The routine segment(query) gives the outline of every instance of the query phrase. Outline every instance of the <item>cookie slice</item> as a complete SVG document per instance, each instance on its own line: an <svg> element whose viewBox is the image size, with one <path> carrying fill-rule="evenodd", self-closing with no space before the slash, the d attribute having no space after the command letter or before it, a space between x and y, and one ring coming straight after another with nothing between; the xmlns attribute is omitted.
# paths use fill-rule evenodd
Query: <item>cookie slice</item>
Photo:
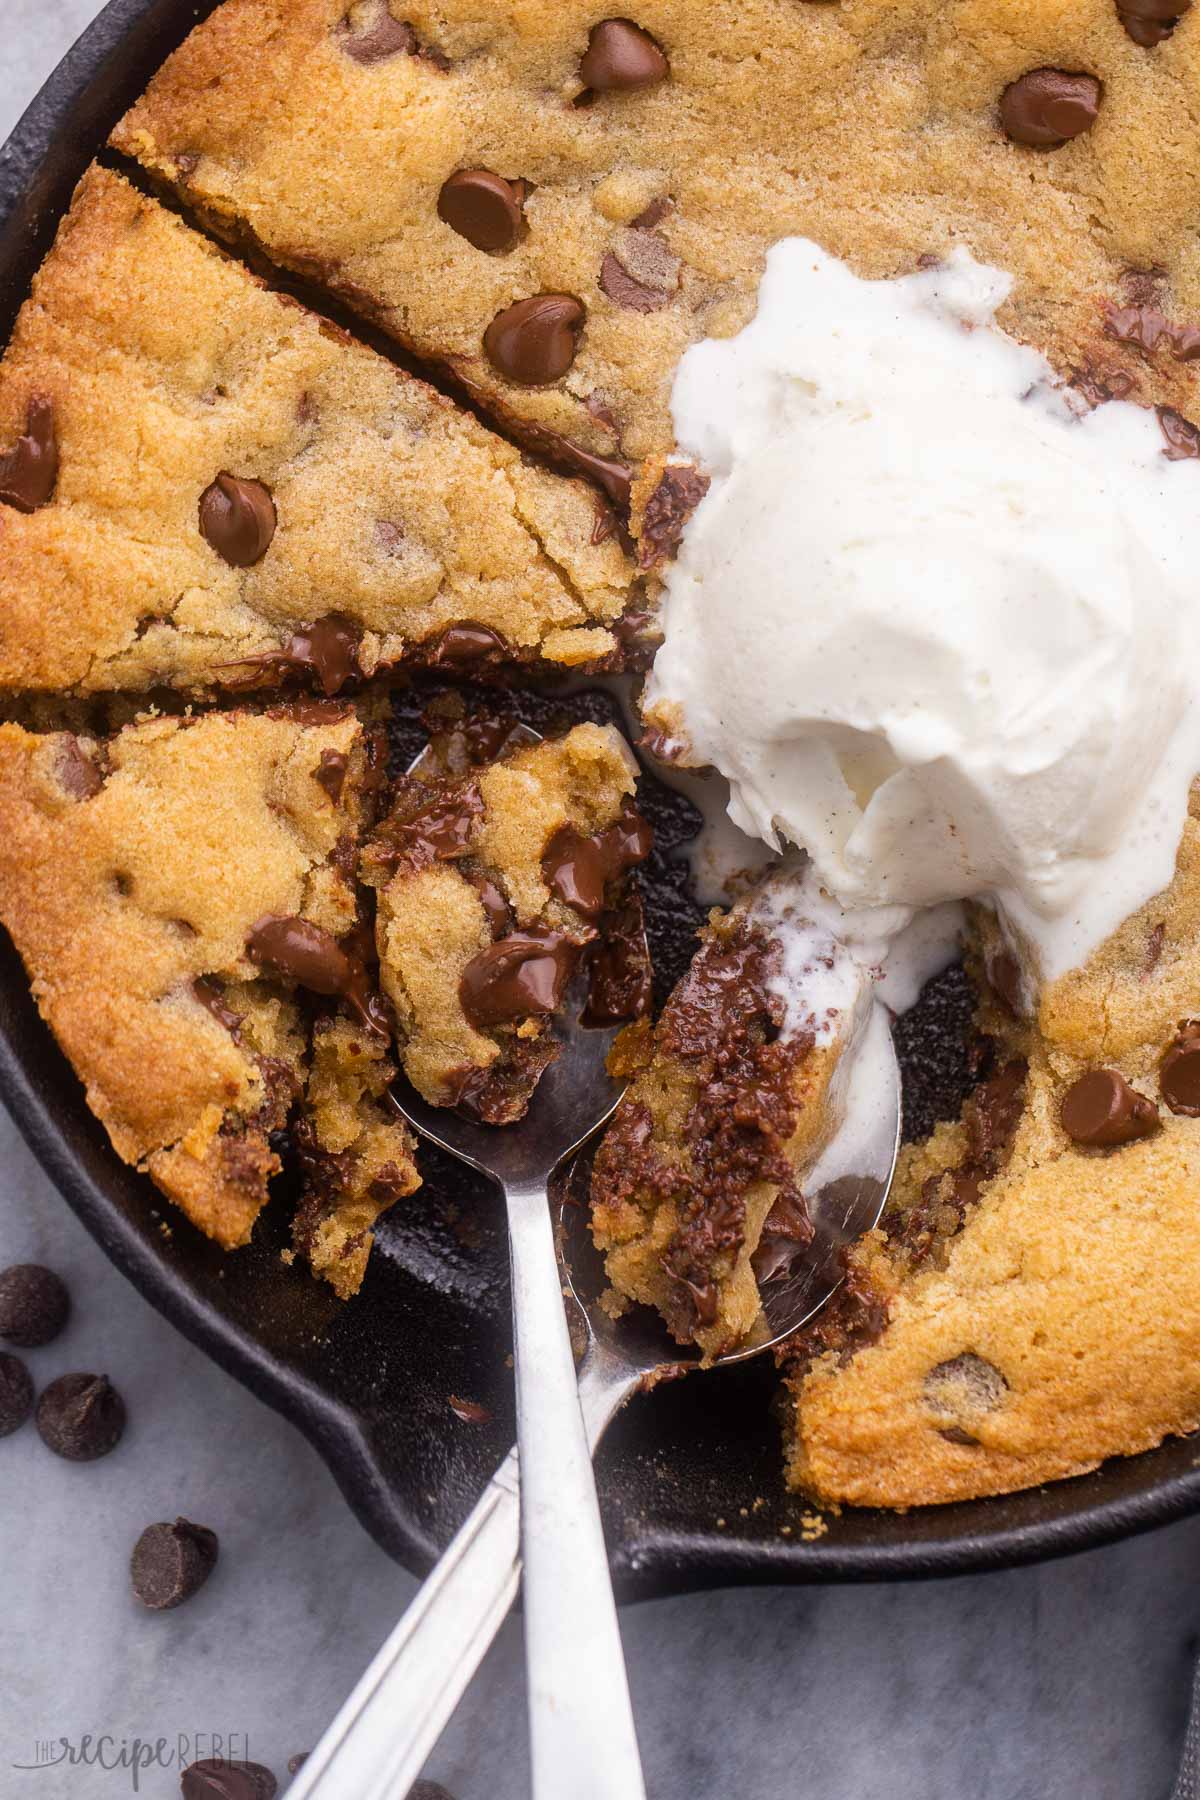
<svg viewBox="0 0 1200 1800"><path fill-rule="evenodd" d="M404 1069L413 1085L432 1104L456 1107L491 1124L507 1124L523 1115L538 1080L558 1051L550 1022L585 954L590 968L593 1015L601 1023L634 1016L649 1004L649 968L638 902L628 891L628 872L650 852L651 832L633 808L637 764L615 728L582 723L559 739L540 741L502 716L465 716L443 724L417 770L401 783L392 810L364 858L366 877L378 885L378 942L382 987L396 1010Z"/></svg>
<svg viewBox="0 0 1200 1800"><path fill-rule="evenodd" d="M225 0L166 63L112 137L221 231L322 282L423 356L447 366L506 423L578 457L611 485L674 448L669 402L673 369L689 343L738 331L751 315L767 249L784 236L808 236L870 278L894 274L960 243L1016 278L1002 321L1093 394L1128 391L1187 411L1197 397L1190 327L1200 321L1200 273L1192 244L1200 194L1200 132L1192 104L1200 37L1174 6L1136 8L1151 37L1113 0L1072 7L971 0L947 9L922 0L868 0L850 7L769 0L734 9L715 0L652 0L608 16L591 0L537 6L445 0L435 8L396 0Z"/></svg>
<svg viewBox="0 0 1200 1800"><path fill-rule="evenodd" d="M629 1089L596 1154L591 1190L593 1234L618 1299L656 1306L677 1342L696 1344L709 1359L752 1335L760 1318L759 1282L810 1240L812 1228L803 1202L803 1174L829 1139L840 1115L831 1084L843 1054L853 1041L870 992L864 973L827 932L804 917L802 884L783 875L723 916L714 912L695 959L652 1030L643 1023L617 1041L613 1072L631 1078Z"/></svg>
<svg viewBox="0 0 1200 1800"><path fill-rule="evenodd" d="M306 1103L316 1138L309 1186L325 1181L329 1154L353 1160L354 1188L381 1200L415 1184L410 1135L379 1102L385 1072L386 1032L352 937L360 914L352 869L370 787L366 734L350 707L309 704L266 712L144 718L107 739L0 726L0 914L25 962L40 1010L85 1086L89 1103L124 1161L146 1171L195 1224L229 1250L246 1243L280 1162L271 1138ZM310 1012L315 1005L332 1015L331 1031L369 1045L370 1071L339 1107L329 1094L324 1043L309 1066ZM356 1213L354 1256L360 1258L367 1223Z"/></svg>
<svg viewBox="0 0 1200 1800"><path fill-rule="evenodd" d="M599 531L594 490L536 467L441 396L291 300L273 293L177 218L116 175L95 167L85 175L0 366L0 687L68 691L267 687L291 678L330 694L352 679L413 659L454 665L501 659L575 665L616 653L611 627L629 599L629 565L615 537Z"/></svg>

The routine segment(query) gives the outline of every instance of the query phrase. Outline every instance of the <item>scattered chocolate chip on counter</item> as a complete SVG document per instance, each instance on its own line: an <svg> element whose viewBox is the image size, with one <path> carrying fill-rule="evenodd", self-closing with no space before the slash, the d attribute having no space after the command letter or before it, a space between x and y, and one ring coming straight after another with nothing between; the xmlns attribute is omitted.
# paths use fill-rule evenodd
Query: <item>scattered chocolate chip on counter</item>
<svg viewBox="0 0 1200 1800"><path fill-rule="evenodd" d="M181 1775L181 1789L183 1800L273 1800L278 1790L278 1783L272 1771L262 1764L251 1762L229 1762L219 1759L205 1759L189 1766Z"/></svg>
<svg viewBox="0 0 1200 1800"><path fill-rule="evenodd" d="M66 1460L85 1462L98 1459L114 1450L124 1433L127 1415L123 1401L106 1376L74 1371L59 1377L48 1386L38 1400L36 1410L37 1429L47 1447Z"/></svg>
<svg viewBox="0 0 1200 1800"><path fill-rule="evenodd" d="M219 1545L217 1534L180 1516L174 1523L161 1522L150 1525L139 1536L131 1556L130 1571L133 1590L137 1599L150 1610L171 1610L194 1596L209 1578L218 1560Z"/></svg>
<svg viewBox="0 0 1200 1800"><path fill-rule="evenodd" d="M1005 134L1015 143L1039 149L1055 148L1089 130L1098 116L1102 92L1100 80L1088 74L1068 72L1052 68L1040 68L1025 74L1006 87L1000 100L1000 117Z"/></svg>
<svg viewBox="0 0 1200 1800"><path fill-rule="evenodd" d="M0 1437L8 1436L17 1430L33 1412L34 1390L32 1378L25 1364L16 1355L0 1352Z"/></svg>
<svg viewBox="0 0 1200 1800"><path fill-rule="evenodd" d="M1132 1088L1119 1071L1112 1069L1090 1070L1071 1084L1062 1101L1061 1119L1064 1130L1075 1143L1088 1148L1113 1148L1149 1136L1159 1129L1161 1123L1156 1103Z"/></svg>
<svg viewBox="0 0 1200 1800"><path fill-rule="evenodd" d="M37 1348L48 1344L58 1337L66 1324L70 1309L69 1293L62 1279L50 1269L38 1264L16 1264L0 1272L0 1338L20 1348Z"/></svg>

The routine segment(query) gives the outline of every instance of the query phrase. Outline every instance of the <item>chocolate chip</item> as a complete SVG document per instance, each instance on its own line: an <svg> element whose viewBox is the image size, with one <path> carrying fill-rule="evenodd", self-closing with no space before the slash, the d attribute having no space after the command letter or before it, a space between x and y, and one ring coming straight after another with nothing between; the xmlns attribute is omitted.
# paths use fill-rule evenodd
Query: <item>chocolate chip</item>
<svg viewBox="0 0 1200 1800"><path fill-rule="evenodd" d="M37 1402L36 1424L43 1441L54 1453L68 1460L82 1462L95 1460L111 1452L122 1438L126 1422L126 1411L123 1401L106 1376L80 1372L62 1375L46 1388Z"/></svg>
<svg viewBox="0 0 1200 1800"><path fill-rule="evenodd" d="M17 438L12 449L0 456L0 501L24 513L31 513L48 503L54 491L59 469L59 454L53 402L49 396L38 394L30 397L27 405L26 432Z"/></svg>
<svg viewBox="0 0 1200 1800"><path fill-rule="evenodd" d="M416 33L411 24L396 19L384 0L363 4L361 0L341 21L338 30L340 45L345 54L361 65L367 66L400 54L417 55L419 45Z"/></svg>
<svg viewBox="0 0 1200 1800"><path fill-rule="evenodd" d="M1156 411L1161 431L1165 441L1164 456L1169 460L1183 460L1200 457L1200 429L1172 407L1158 406Z"/></svg>
<svg viewBox="0 0 1200 1800"><path fill-rule="evenodd" d="M22 1425L33 1410L34 1390L31 1376L25 1364L16 1356L0 1351L0 1438L10 1435Z"/></svg>
<svg viewBox="0 0 1200 1800"><path fill-rule="evenodd" d="M274 1800L279 1784L272 1771L263 1765L251 1762L228 1762L222 1759L205 1759L189 1766L181 1775L181 1789L183 1800Z"/></svg>
<svg viewBox="0 0 1200 1800"><path fill-rule="evenodd" d="M258 480L239 478L222 472L204 492L199 503L200 530L207 542L231 566L241 568L252 566L264 556L274 537L277 524L276 509L269 489Z"/></svg>
<svg viewBox="0 0 1200 1800"><path fill-rule="evenodd" d="M468 877L478 894L494 938L508 932L512 920L511 909L504 894L496 882L481 872Z"/></svg>
<svg viewBox="0 0 1200 1800"><path fill-rule="evenodd" d="M344 947L327 930L300 916L265 915L251 928L246 947L249 959L320 995L344 999L367 1031L374 1036L386 1039L390 1034L385 1008L371 986L363 959Z"/></svg>
<svg viewBox="0 0 1200 1800"><path fill-rule="evenodd" d="M339 804L344 786L349 760L345 753L328 748L321 751L319 767L314 771L314 778L325 791L335 806Z"/></svg>
<svg viewBox="0 0 1200 1800"><path fill-rule="evenodd" d="M681 543L688 520L709 489L711 479L689 464L668 464L645 505L639 543L639 565L643 568L654 567L676 553Z"/></svg>
<svg viewBox="0 0 1200 1800"><path fill-rule="evenodd" d="M587 310L579 299L567 294L540 294L517 302L497 315L484 332L483 347L494 368L509 381L522 386L542 386L558 380L572 367Z"/></svg>
<svg viewBox="0 0 1200 1800"><path fill-rule="evenodd" d="M1143 47L1151 47L1161 42L1172 33L1179 20L1190 8L1192 0L1117 0L1117 14L1124 28L1132 40Z"/></svg>
<svg viewBox="0 0 1200 1800"><path fill-rule="evenodd" d="M507 655L509 648L503 635L488 627L467 622L451 626L441 633L428 660L432 664L466 665Z"/></svg>
<svg viewBox="0 0 1200 1800"><path fill-rule="evenodd" d="M936 1365L926 1376L923 1386L924 1402L937 1414L958 1416L956 1422L939 1428L941 1435L949 1441L967 1446L978 1445L979 1439L968 1427L982 1415L994 1411L1003 1403L1008 1391L1008 1383L1000 1371L988 1361L972 1352L966 1352Z"/></svg>
<svg viewBox="0 0 1200 1800"><path fill-rule="evenodd" d="M1036 148L1056 147L1090 129L1098 115L1102 91L1101 84L1094 76L1051 68L1040 68L1023 75L1005 88L1000 103L1001 122L1007 135L1013 142Z"/></svg>
<svg viewBox="0 0 1200 1800"><path fill-rule="evenodd" d="M665 308L679 283L680 260L660 236L646 229L632 228L617 235L611 250L603 259L600 276L600 288L618 305L627 310L648 313Z"/></svg>
<svg viewBox="0 0 1200 1800"><path fill-rule="evenodd" d="M510 251L519 240L524 222L523 208L528 186L523 180L510 181L485 169L461 170L449 177L440 190L437 209L442 220L477 249L493 253Z"/></svg>
<svg viewBox="0 0 1200 1800"><path fill-rule="evenodd" d="M484 1027L554 1012L559 1005L579 957L581 946L561 933L541 926L507 936L485 949L468 964L459 983L459 998L465 1014L473 1024Z"/></svg>
<svg viewBox="0 0 1200 1800"><path fill-rule="evenodd" d="M0 1337L20 1348L37 1348L52 1342L64 1329L70 1310L69 1293L61 1278L47 1267L34 1264L11 1265L0 1273Z"/></svg>
<svg viewBox="0 0 1200 1800"><path fill-rule="evenodd" d="M454 860L468 853L476 827L484 812L483 800L477 785L473 783L458 784L443 792L435 789L428 801L406 817L394 816L385 822L373 849L380 860L395 867L405 866L411 873L431 867L435 862Z"/></svg>
<svg viewBox="0 0 1200 1800"><path fill-rule="evenodd" d="M1177 1036L1164 1052L1159 1065L1161 1093L1171 1112L1190 1117L1200 1117L1200 1020L1180 1021Z"/></svg>
<svg viewBox="0 0 1200 1800"><path fill-rule="evenodd" d="M1066 1092L1061 1105L1061 1122L1068 1136L1082 1146L1100 1148L1116 1147L1150 1135L1160 1127L1157 1104L1132 1088L1118 1071L1111 1069L1090 1070L1075 1081Z"/></svg>
<svg viewBox="0 0 1200 1800"><path fill-rule="evenodd" d="M346 683L362 674L358 653L361 642L361 631L354 622L335 613L298 629L283 647L277 650L246 657L224 667L261 667L273 670L282 678L292 674L313 674L327 696L337 694Z"/></svg>
<svg viewBox="0 0 1200 1800"><path fill-rule="evenodd" d="M152 1610L169 1610L179 1606L200 1590L216 1566L219 1546L216 1533L181 1517L173 1523L162 1522L149 1525L140 1535L131 1554L130 1571L134 1594L143 1605Z"/></svg>
<svg viewBox="0 0 1200 1800"><path fill-rule="evenodd" d="M592 28L587 49L579 65L579 77L587 90L595 92L630 91L654 86L667 79L671 70L667 57L661 47L651 35L626 17L604 20Z"/></svg>
<svg viewBox="0 0 1200 1800"><path fill-rule="evenodd" d="M307 1761L312 1752L303 1752L295 1754L288 1759L287 1768L289 1774L295 1776Z"/></svg>
<svg viewBox="0 0 1200 1800"><path fill-rule="evenodd" d="M85 752L74 734L66 733L59 740L57 772L62 789L74 799L82 801L94 797L103 787L103 778L95 763Z"/></svg>
<svg viewBox="0 0 1200 1800"><path fill-rule="evenodd" d="M542 874L547 886L559 900L591 919L603 911L608 883L619 878L649 855L654 843L651 826L628 806L616 823L601 832L586 835L567 825L555 833L547 845L542 858Z"/></svg>

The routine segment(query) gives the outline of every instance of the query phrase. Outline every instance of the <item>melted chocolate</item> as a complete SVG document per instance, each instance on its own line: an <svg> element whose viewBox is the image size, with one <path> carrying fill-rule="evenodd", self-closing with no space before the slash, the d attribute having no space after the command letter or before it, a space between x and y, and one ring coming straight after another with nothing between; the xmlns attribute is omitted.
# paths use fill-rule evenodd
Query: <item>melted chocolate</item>
<svg viewBox="0 0 1200 1800"><path fill-rule="evenodd" d="M406 790L401 784L397 807L382 827L371 849L384 864L414 872L431 866L438 861L454 860L468 854L474 832L485 808L477 782L461 782L445 789L430 788L428 784L413 780Z"/></svg>
<svg viewBox="0 0 1200 1800"><path fill-rule="evenodd" d="M8 505L23 513L31 513L49 502L56 486L60 459L53 400L44 394L30 395L27 406L25 434L18 436L12 448L0 456L0 503Z"/></svg>
<svg viewBox="0 0 1200 1800"><path fill-rule="evenodd" d="M635 894L620 908L601 919L599 940L588 951L588 999L582 1022L589 1028L627 1022L647 1015L651 1004L653 979L641 897Z"/></svg>
<svg viewBox="0 0 1200 1800"><path fill-rule="evenodd" d="M348 756L344 753L326 747L321 753L319 766L314 772L314 778L325 791L335 807L339 804L344 787L348 766Z"/></svg>
<svg viewBox="0 0 1200 1800"><path fill-rule="evenodd" d="M484 1028L521 1019L552 1014L559 1007L582 950L580 943L558 931L543 927L532 927L501 939L477 955L465 968L459 987L460 1002L469 1021Z"/></svg>
<svg viewBox="0 0 1200 1800"><path fill-rule="evenodd" d="M359 627L348 619L331 614L297 630L285 645L278 650L247 657L224 667L259 667L273 671L282 679L292 675L313 675L327 697L338 693L347 682L363 675L357 656L362 637ZM254 685L252 679L232 685Z"/></svg>
<svg viewBox="0 0 1200 1800"><path fill-rule="evenodd" d="M542 874L553 895L591 920L604 909L607 886L646 858L653 847L653 831L631 806L626 806L617 822L599 833L585 835L570 827L563 827L551 839L542 858Z"/></svg>
<svg viewBox="0 0 1200 1800"><path fill-rule="evenodd" d="M384 1007L378 995L371 990L364 959L340 943L329 932L302 917L267 915L253 926L246 946L250 960L281 974L317 994L343 999L371 1035L385 1039L391 1036Z"/></svg>
<svg viewBox="0 0 1200 1800"><path fill-rule="evenodd" d="M193 996L231 1036L237 1044L241 1042L240 1032L244 1017L228 1005L221 990L207 978L199 978L193 982Z"/></svg>

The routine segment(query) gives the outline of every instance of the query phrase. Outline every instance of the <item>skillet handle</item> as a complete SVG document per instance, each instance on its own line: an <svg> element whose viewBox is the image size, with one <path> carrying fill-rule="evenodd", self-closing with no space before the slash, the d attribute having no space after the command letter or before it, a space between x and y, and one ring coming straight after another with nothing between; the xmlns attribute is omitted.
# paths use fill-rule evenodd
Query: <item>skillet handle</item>
<svg viewBox="0 0 1200 1800"><path fill-rule="evenodd" d="M288 1800L393 1800L408 1793L514 1601L520 1581L518 1451L512 1449L478 1503L303 1766L288 1793Z"/></svg>

